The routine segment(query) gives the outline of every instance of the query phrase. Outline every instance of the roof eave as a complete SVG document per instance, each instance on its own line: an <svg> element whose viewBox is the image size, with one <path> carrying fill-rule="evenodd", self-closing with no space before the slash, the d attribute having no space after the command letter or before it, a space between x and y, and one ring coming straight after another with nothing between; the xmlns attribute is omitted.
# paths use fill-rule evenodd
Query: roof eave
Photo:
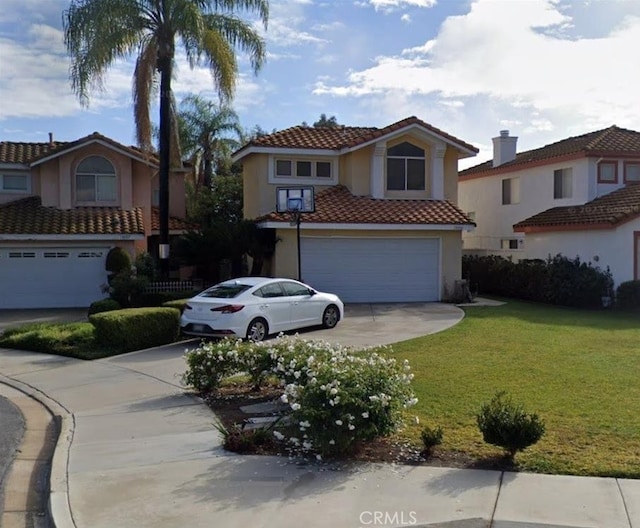
<svg viewBox="0 0 640 528"><path fill-rule="evenodd" d="M466 231L474 229L476 225L470 224L435 224L431 223L421 224L387 223L389 224L373 223L351 223L329 222L306 222L302 221L300 225L301 229L314 230L322 229L327 230L353 230L360 231L369 230L390 231L394 230L417 231ZM296 226L287 221L264 220L257 223L258 227L263 228L288 229L295 229Z"/></svg>

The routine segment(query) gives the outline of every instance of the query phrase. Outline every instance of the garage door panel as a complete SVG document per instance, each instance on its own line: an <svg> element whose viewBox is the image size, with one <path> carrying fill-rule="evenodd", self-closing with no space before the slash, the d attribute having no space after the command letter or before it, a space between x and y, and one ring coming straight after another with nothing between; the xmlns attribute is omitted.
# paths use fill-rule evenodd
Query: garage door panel
<svg viewBox="0 0 640 528"><path fill-rule="evenodd" d="M303 237L301 241L302 271L303 280L319 290L336 293L346 302L414 302L435 301L439 299L439 239L378 239L322 238Z"/></svg>
<svg viewBox="0 0 640 528"><path fill-rule="evenodd" d="M105 297L100 288L106 281L105 261L108 248L9 248L0 250L0 308L53 308L89 306L93 301Z"/></svg>

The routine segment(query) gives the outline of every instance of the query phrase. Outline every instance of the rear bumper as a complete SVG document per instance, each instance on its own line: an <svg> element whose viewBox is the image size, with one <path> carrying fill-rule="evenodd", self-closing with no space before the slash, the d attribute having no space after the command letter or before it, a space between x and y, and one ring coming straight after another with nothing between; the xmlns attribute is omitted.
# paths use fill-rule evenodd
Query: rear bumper
<svg viewBox="0 0 640 528"><path fill-rule="evenodd" d="M181 327L181 333L185 335L199 337L230 337L238 335L236 331L231 329L216 329L205 323L188 323Z"/></svg>

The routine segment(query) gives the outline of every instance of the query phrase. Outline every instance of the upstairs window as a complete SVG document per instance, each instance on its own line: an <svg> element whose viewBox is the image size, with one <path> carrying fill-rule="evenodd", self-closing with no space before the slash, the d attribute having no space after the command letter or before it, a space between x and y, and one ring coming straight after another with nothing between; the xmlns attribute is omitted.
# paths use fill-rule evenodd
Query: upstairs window
<svg viewBox="0 0 640 528"><path fill-rule="evenodd" d="M624 183L640 183L640 162L624 162Z"/></svg>
<svg viewBox="0 0 640 528"><path fill-rule="evenodd" d="M327 161L299 160L281 159L276 159L275 164L275 178L315 178L328 180L332 178L332 163Z"/></svg>
<svg viewBox="0 0 640 528"><path fill-rule="evenodd" d="M0 174L0 192L11 193L30 193L30 180L28 174L8 174Z"/></svg>
<svg viewBox="0 0 640 528"><path fill-rule="evenodd" d="M572 197L572 171L571 167L566 169L559 169L554 171L554 199L563 199Z"/></svg>
<svg viewBox="0 0 640 528"><path fill-rule="evenodd" d="M508 178L502 180L502 205L518 204L520 201L520 197L519 178Z"/></svg>
<svg viewBox="0 0 640 528"><path fill-rule="evenodd" d="M408 142L404 142L392 147L387 150L387 190L392 191L400 190L421 191L425 190L425 151L422 149Z"/></svg>
<svg viewBox="0 0 640 528"><path fill-rule="evenodd" d="M612 183L614 184L618 182L618 178L617 169L618 163L615 161L603 161L598 164L598 183Z"/></svg>
<svg viewBox="0 0 640 528"><path fill-rule="evenodd" d="M113 203L117 201L116 178L115 169L111 163L105 158L98 156L90 156L82 161L78 166L76 173L76 198L77 202L86 202Z"/></svg>

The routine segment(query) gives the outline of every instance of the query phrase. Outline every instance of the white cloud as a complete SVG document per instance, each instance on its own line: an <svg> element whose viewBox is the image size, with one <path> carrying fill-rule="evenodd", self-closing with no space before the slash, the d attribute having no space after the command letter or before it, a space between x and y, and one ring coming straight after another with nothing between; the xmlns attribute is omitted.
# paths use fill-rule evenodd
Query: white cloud
<svg viewBox="0 0 640 528"><path fill-rule="evenodd" d="M640 118L640 103L637 87L640 83L640 68L629 67L637 62L635 50L640 39L640 17L627 17L624 22L600 38L563 38L555 35L553 29L570 25L571 20L556 8L556 1L500 2L489 0L476 0L467 15L449 17L442 25L437 36L421 46L406 49L398 55L376 57L373 67L348 73L346 82L341 85L331 85L319 80L314 88L314 94L347 97L379 97L388 94L416 99L442 97L460 100L482 96L500 104L502 114L526 112L540 116L529 120L528 128L548 131L553 128L554 118L573 116L584 128L588 122L597 126L637 122Z"/></svg>
<svg viewBox="0 0 640 528"><path fill-rule="evenodd" d="M438 0L368 0L362 4L366 5L371 5L377 10L390 11L399 8L412 7L429 8L435 6Z"/></svg>
<svg viewBox="0 0 640 528"><path fill-rule="evenodd" d="M402 22L407 23L411 23L412 21L412 20L410 15L405 13L400 18Z"/></svg>

